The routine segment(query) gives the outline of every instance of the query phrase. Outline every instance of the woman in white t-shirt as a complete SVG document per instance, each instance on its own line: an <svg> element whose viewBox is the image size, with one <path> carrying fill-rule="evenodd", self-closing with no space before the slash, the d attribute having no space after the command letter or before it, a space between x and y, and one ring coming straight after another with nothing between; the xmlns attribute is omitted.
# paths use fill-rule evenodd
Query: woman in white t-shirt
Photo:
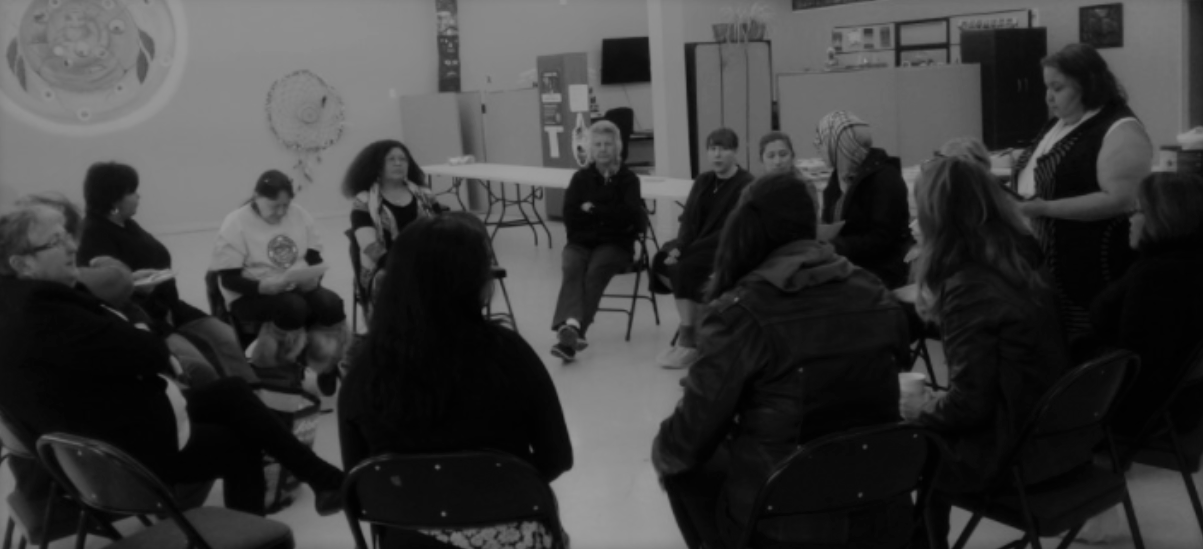
<svg viewBox="0 0 1203 549"><path fill-rule="evenodd" d="M322 248L310 214L292 202L294 193L291 180L280 171L270 170L259 176L251 201L226 216L220 229L210 268L218 272L223 292L233 315L238 318L263 323L252 357L252 363L259 368L286 366L300 362L319 374L330 371L340 358L347 339L344 306L338 295L320 285L324 264L320 253Z"/></svg>

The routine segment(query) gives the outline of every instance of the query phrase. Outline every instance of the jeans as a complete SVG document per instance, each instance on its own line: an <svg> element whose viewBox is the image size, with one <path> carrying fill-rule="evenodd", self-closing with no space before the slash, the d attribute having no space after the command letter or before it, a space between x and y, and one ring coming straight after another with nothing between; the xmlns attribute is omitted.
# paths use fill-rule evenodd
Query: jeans
<svg viewBox="0 0 1203 549"><path fill-rule="evenodd" d="M630 266L633 260L632 253L618 246L603 244L592 248L570 243L564 249L562 256L562 281L551 328L555 331L571 317L580 323L582 335L593 321L606 287L613 276L622 272Z"/></svg>
<svg viewBox="0 0 1203 549"><path fill-rule="evenodd" d="M298 330L312 325L331 326L344 321L346 316L341 298L331 290L319 286L310 292L289 291L273 295L250 295L241 297L233 301L230 306L232 314L237 318L258 322L271 322L281 329L287 331Z"/></svg>
<svg viewBox="0 0 1203 549"><path fill-rule="evenodd" d="M265 513L265 484L262 454L266 452L316 490L336 490L342 485L343 472L321 459L308 447L299 441L259 399L241 378L224 378L201 388L186 390L187 408L191 424L191 436L184 448L169 461L164 471L156 471L167 483L198 482L218 477L223 478L225 503L228 508L260 515Z"/></svg>

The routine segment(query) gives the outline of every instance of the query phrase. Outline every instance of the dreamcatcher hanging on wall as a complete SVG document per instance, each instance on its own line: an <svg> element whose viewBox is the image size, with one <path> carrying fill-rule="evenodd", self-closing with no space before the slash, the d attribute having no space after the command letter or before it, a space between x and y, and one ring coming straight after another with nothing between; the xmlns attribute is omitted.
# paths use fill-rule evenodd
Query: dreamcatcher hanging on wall
<svg viewBox="0 0 1203 549"><path fill-rule="evenodd" d="M313 164L321 162L320 153L335 144L342 136L344 119L343 102L337 92L318 76L307 70L298 70L281 78L274 83L268 93L266 107L269 125L274 135L284 146L299 156L294 168L308 182L313 182L312 172Z"/></svg>

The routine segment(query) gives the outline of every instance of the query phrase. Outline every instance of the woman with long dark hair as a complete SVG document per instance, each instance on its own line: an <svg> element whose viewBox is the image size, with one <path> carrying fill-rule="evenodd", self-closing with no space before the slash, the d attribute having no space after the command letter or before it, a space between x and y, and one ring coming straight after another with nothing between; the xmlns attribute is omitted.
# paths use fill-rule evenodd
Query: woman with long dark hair
<svg viewBox="0 0 1203 549"><path fill-rule="evenodd" d="M816 241L816 210L807 186L791 172L766 175L746 188L723 228L699 333L700 359L690 368L683 397L671 417L663 422L653 448L653 464L665 488L687 547L717 549L735 544L758 491L770 474L801 444L827 434L856 427L898 421L899 388L897 374L906 357L907 325L902 311L878 278L835 253L831 245ZM883 542L905 538L910 528L909 495L884 509L824 515L762 526L755 535L754 545L788 548L821 546L881 547Z"/></svg>
<svg viewBox="0 0 1203 549"><path fill-rule="evenodd" d="M471 215L457 212L413 221L393 242L367 340L353 364L339 397L340 438L344 463L350 467L367 458L387 452L404 453L449 452L489 448L504 451L530 463L550 482L572 467L573 457L561 406L549 375L533 349L514 331L488 320L481 311L492 290L490 242L482 222ZM407 540L444 547L475 538L501 541L500 547L547 547L551 537L540 525L515 523L500 527L465 531L386 532L389 545Z"/></svg>
<svg viewBox="0 0 1203 549"><path fill-rule="evenodd" d="M915 190L919 224L923 237L914 267L919 315L939 325L951 382L948 391L931 398L907 398L900 403L905 418L948 437L955 458L944 461L932 501L933 530L927 534L940 540L947 539L950 505L943 492L978 493L998 472L1002 451L1011 444L1038 401L1071 365L1061 332L1053 293L1042 272L1040 251L1014 204L983 165L968 157L937 158L923 166ZM1056 441L1042 441L1037 451L1024 455L1024 473L1029 483L1048 479L1076 466L1091 457L1091 447L1055 447Z"/></svg>

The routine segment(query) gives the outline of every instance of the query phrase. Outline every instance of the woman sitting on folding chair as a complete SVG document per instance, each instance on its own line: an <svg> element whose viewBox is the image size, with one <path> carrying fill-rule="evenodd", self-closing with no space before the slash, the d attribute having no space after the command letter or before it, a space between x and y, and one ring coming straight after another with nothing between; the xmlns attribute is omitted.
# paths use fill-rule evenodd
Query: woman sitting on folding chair
<svg viewBox="0 0 1203 549"><path fill-rule="evenodd" d="M440 210L427 185L425 174L404 144L395 140L381 140L368 145L357 155L348 168L342 183L342 194L353 200L350 221L356 243L360 251L360 272L356 273L356 282L364 298L365 318L370 318L371 304L383 276L388 252L397 236L411 221L433 215Z"/></svg>
<svg viewBox="0 0 1203 549"><path fill-rule="evenodd" d="M933 530L926 535L943 540L948 537L950 505L940 492L979 492L997 474L1002 451L1013 441L1037 402L1071 365L1059 322L1054 295L1041 268L1041 253L1014 204L984 167L964 157L937 158L923 165L915 190L919 227L924 237L914 267L919 315L940 325L950 380L950 390L927 399L923 394L901 400L903 417L948 437L955 457L944 463L932 497ZM1090 459L1090 447L1032 454L1024 461L1026 478L1032 483L1053 477Z"/></svg>
<svg viewBox="0 0 1203 549"><path fill-rule="evenodd" d="M233 317L263 323L251 355L252 364L260 369L260 377L269 369L304 365L330 381L347 343L348 336L343 302L337 294L321 286L323 263L320 244L311 215L293 202L294 192L291 179L279 171L267 170L257 181L252 198L242 207L227 215L219 231L210 269L219 273L222 289ZM323 393L332 394L332 388L323 387Z"/></svg>
<svg viewBox="0 0 1203 549"><path fill-rule="evenodd" d="M354 358L339 398L339 428L343 462L351 466L381 453L425 453L492 449L504 451L530 463L549 482L572 467L573 455L559 398L541 359L518 334L482 315L483 304L490 298L493 285L490 241L481 221L469 213L455 212L414 221L398 236L391 249L387 269L364 348ZM386 531L384 547L406 546L432 547L547 547L552 537L536 522L470 530ZM493 543L468 544L474 539Z"/></svg>
<svg viewBox="0 0 1203 549"><path fill-rule="evenodd" d="M37 436L59 431L103 440L126 451L169 484L223 478L225 503L232 509L263 515L265 502L264 451L315 489L317 512L331 515L341 507L342 472L318 457L287 430L241 378L227 377L198 388L180 390L176 383L182 371L161 339L79 285L75 238L65 230L63 216L56 210L35 205L0 217L0 349L5 362L0 369L0 400L17 421Z"/></svg>
<svg viewBox="0 0 1203 549"><path fill-rule="evenodd" d="M557 332L557 341L550 353L566 361L574 360L576 352L586 348L585 332L593 321L605 289L612 277L629 267L633 260L635 240L644 227L646 217L642 200L639 177L622 164L621 157L623 146L618 127L611 122L602 120L593 124L590 129L590 165L577 171L568 186L563 205L563 214L568 240L562 255L562 280L551 328Z"/></svg>
<svg viewBox="0 0 1203 549"><path fill-rule="evenodd" d="M683 383L686 392L671 417L663 422L654 443L652 459L688 548L733 546L742 532L758 492L773 471L801 445L820 436L856 427L898 422L898 367L906 355L906 322L902 311L878 278L835 253L832 245L816 242L816 210L809 191L795 175L788 173L768 175L747 187L723 229L715 263L715 276L706 296L710 304L700 324L700 357ZM758 527L754 545L786 548L823 546L890 547L883 543L906 538L912 523L910 495L882 507L854 512L780 518Z"/></svg>
<svg viewBox="0 0 1203 549"><path fill-rule="evenodd" d="M1119 404L1111 426L1117 434L1135 436L1169 395L1195 349L1203 342L1203 217L1203 181L1199 176L1175 173L1155 173L1143 179L1138 187L1135 207L1129 215L1130 225L1129 244L1141 255L1120 280L1114 283L1096 298L1090 314L1093 333L1101 343L1132 350L1141 357L1140 374ZM1203 385L1195 385L1177 399L1171 413L1178 431L1189 432L1203 419Z"/></svg>

